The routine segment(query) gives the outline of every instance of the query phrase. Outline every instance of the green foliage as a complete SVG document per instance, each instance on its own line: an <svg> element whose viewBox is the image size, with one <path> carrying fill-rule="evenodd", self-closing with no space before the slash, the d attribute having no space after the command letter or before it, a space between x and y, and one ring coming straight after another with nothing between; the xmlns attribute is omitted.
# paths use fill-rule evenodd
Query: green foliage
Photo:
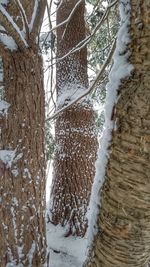
<svg viewBox="0 0 150 267"><path fill-rule="evenodd" d="M88 45L88 67L93 71L89 71L89 81L93 80L103 64L107 57L114 39L118 30L119 23L119 19L118 10L116 6L112 7L108 17L104 20L99 29L96 33L91 39L90 43ZM86 22L87 21L88 34L92 32L96 26L101 20L106 9L106 4L111 1L101 0L102 1L94 0L86 0L86 3L90 4L91 8L93 5L93 12L89 14L89 10L87 6ZM101 107L104 105L106 96L106 84L108 81L108 75L110 66L108 66L102 78L98 83L95 89L91 94L93 102L96 107ZM53 157L54 147L55 145L52 130L51 124L47 121L46 126L46 155L48 160ZM48 54L50 49L55 52L55 36L52 34L47 34L49 35L43 33L41 36L41 45L44 53ZM101 133L104 123L104 112L97 111L95 118L95 122L97 127L97 132Z"/></svg>
<svg viewBox="0 0 150 267"><path fill-rule="evenodd" d="M118 9L115 5L114 7L112 7L108 16L102 23L99 29L92 39L88 46L88 65L90 69L94 70L95 74L92 75L92 79L94 79L97 73L101 68L102 65L106 59L110 50L113 41L117 33L119 25L119 20ZM93 10L92 14L87 14L87 22L91 33L96 26L102 19L106 9L106 4L108 1L87 0L88 4L93 5ZM108 81L108 76L110 68L112 61L107 68L102 78L98 83L94 91L91 95L94 102L101 110L102 105L104 105L106 96L106 85ZM98 131L102 132L104 121L104 112L97 112L96 119L96 124Z"/></svg>
<svg viewBox="0 0 150 267"><path fill-rule="evenodd" d="M99 69L102 64L107 57L109 51L112 44L112 42L118 30L119 22L118 11L116 7L112 8L108 18L103 22L100 28L100 29L91 41L88 48L89 53L88 54L89 61L89 65L93 68ZM105 9L103 5L99 5L101 6L97 6L94 12L89 18L88 22L89 26L91 32L101 19L105 11Z"/></svg>
<svg viewBox="0 0 150 267"><path fill-rule="evenodd" d="M48 121L46 121L45 128L45 144L46 142L45 146L46 156L46 160L51 160L53 158L54 148L55 144L53 135L52 134L52 127L50 122Z"/></svg>

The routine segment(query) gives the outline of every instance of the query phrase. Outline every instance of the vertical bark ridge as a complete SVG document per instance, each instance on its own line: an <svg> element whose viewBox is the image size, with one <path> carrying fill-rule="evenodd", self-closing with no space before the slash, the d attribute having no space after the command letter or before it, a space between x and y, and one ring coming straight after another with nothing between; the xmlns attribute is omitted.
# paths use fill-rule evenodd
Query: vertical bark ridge
<svg viewBox="0 0 150 267"><path fill-rule="evenodd" d="M98 221L98 227L99 231L95 238L93 245L90 262L85 266L96 267L142 267L146 266L150 257L150 189L150 97L150 92L149 88L150 76L150 54L149 50L150 36L149 26L150 24L149 16L150 10L148 1L139 1L131 0L132 11L130 32L131 36L131 42L128 49L131 51L130 61L134 67L134 72L131 77L123 81L120 90L120 97L118 101L113 119L117 121L117 130L113 132L110 158L106 174L106 181L103 187L101 198L101 209Z"/></svg>

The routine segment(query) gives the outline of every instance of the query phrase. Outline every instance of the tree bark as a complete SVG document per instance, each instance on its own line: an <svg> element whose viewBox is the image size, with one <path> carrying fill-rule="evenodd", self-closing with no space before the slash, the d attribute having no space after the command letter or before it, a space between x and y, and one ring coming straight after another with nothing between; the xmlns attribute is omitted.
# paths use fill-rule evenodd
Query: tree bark
<svg viewBox="0 0 150 267"><path fill-rule="evenodd" d="M150 237L149 233L150 229L150 157L150 92L149 88L150 76L150 53L149 49L150 37L149 26L150 22L149 11L149 1L139 1L131 0L131 25L130 30L131 42L128 48L131 52L130 61L134 67L134 71L131 77L122 81L120 88L120 92L115 114L113 115L113 119L117 121L118 128L113 133L110 157L109 163L107 167L106 180L102 190L101 199L102 197L100 214L98 218L98 232L94 240L92 251L90 256L90 260L86 266L95 267L142 267L146 266L150 257Z"/></svg>
<svg viewBox="0 0 150 267"><path fill-rule="evenodd" d="M86 213L90 195L93 180L95 172L94 162L95 163L97 147L97 139L94 122L94 116L95 116L91 102L86 99L84 99L59 115L59 116L56 120L55 130L56 146L56 151L54 161L54 167L53 182L51 196L52 201L51 208L51 220L54 225L60 224L68 227L66 234L66 236L73 234L73 235L84 236L87 228L87 222ZM88 86L87 65L87 48L85 47L61 60L58 59L65 55L80 42L85 38L85 22L84 20L85 4L83 0L75 10L67 24L62 26L57 29L57 55L58 61L57 65L56 78L57 96L58 108L67 105L73 98L86 90ZM57 25L68 18L78 1L69 1L64 0L57 12Z"/></svg>
<svg viewBox="0 0 150 267"><path fill-rule="evenodd" d="M44 14L46 0L38 1L34 1L24 0L22 4L20 1L7 1L4 3L0 3L0 16L1 24L4 29L4 35L0 35L0 51L3 62L4 82L3 80L4 89L0 106L4 104L4 110L0 110L0 124L1 128L0 153L0 191L1 195L0 202L0 216L1 220L0 229L1 240L0 245L0 266L21 266L28 267L34 266L41 267L46 259L45 213L45 164L44 141L44 125L45 115L44 98L43 75L42 62L37 41L39 32ZM9 109L5 110L5 105Z"/></svg>
<svg viewBox="0 0 150 267"><path fill-rule="evenodd" d="M7 116L1 116L1 151L5 151L6 155L4 159L8 162L1 162L1 170L2 174L0 180L1 187L0 188L1 193L0 214L1 221L0 228L1 237L0 248L0 266L5 266L9 263L19 266L37 266L41 267L45 260L46 249L45 230L45 167L44 144L44 92L43 81L42 60L36 50L29 49L22 52L11 53L7 52L3 58L4 75L5 91L4 98L10 105ZM14 151L14 156L12 161L7 157L10 157L10 151Z"/></svg>

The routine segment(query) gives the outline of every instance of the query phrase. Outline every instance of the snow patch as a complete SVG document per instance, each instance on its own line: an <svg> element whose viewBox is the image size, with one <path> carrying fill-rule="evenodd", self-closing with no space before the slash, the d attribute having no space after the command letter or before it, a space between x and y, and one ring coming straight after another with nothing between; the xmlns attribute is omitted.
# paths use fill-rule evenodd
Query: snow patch
<svg viewBox="0 0 150 267"><path fill-rule="evenodd" d="M28 257L29 263L28 267L32 267L33 256L35 251L36 245L35 241L33 240L30 250L28 254Z"/></svg>
<svg viewBox="0 0 150 267"><path fill-rule="evenodd" d="M6 264L6 267L24 267L23 264L19 263L20 264L16 264L16 260L13 260L13 261Z"/></svg>
<svg viewBox="0 0 150 267"><path fill-rule="evenodd" d="M13 177L17 177L19 175L19 171L17 169L13 169L12 171L11 169L11 173L15 176Z"/></svg>
<svg viewBox="0 0 150 267"><path fill-rule="evenodd" d="M0 150L0 159L3 163L7 165L7 167L11 167L12 163L14 160L16 154L16 150Z"/></svg>
<svg viewBox="0 0 150 267"><path fill-rule="evenodd" d="M7 167L11 168L12 164L12 163L16 163L19 159L21 159L23 155L23 153L18 153L20 154L16 155L16 149L14 150L0 150L0 159ZM15 170L12 170L12 174L14 172L15 175L17 171L17 169L13 169Z"/></svg>
<svg viewBox="0 0 150 267"><path fill-rule="evenodd" d="M105 178L106 167L108 162L109 156L109 146L111 141L112 135L112 131L115 125L115 122L111 120L112 112L114 107L118 100L118 93L119 85L121 84L121 80L130 75L134 67L127 61L131 53L127 50L127 46L130 42L130 38L128 28L130 24L131 8L129 0L120 1L120 6L119 6L121 18L121 26L118 33L117 38L116 49L113 58L114 63L109 76L109 81L106 87L107 91L106 97L106 101L104 113L105 113L105 120L104 129L101 136L100 141L100 147L98 153L98 158L96 162L96 173L92 189L91 197L88 211L87 215L89 222L89 226L87 234L88 236L88 246L90 246L93 240L94 236L97 232L97 225L96 225L98 213L99 213L100 195L101 189L104 182Z"/></svg>
<svg viewBox="0 0 150 267"><path fill-rule="evenodd" d="M3 100L1 100L0 103L0 115L7 115L8 108L10 107L10 104L7 102Z"/></svg>
<svg viewBox="0 0 150 267"><path fill-rule="evenodd" d="M8 4L9 0L1 0L1 4L6 5Z"/></svg>
<svg viewBox="0 0 150 267"><path fill-rule="evenodd" d="M59 108L65 105L66 105L72 101L76 99L82 95L86 92L87 88L86 88L83 86L79 84L73 83L75 84L71 83L66 84L63 88L63 89L58 95L57 101L57 105ZM80 101L79 102L83 101L84 98Z"/></svg>
<svg viewBox="0 0 150 267"><path fill-rule="evenodd" d="M18 207L19 203L18 205L18 201L16 197L13 197L12 200L12 205Z"/></svg>
<svg viewBox="0 0 150 267"><path fill-rule="evenodd" d="M31 174L28 168L25 168L23 172L23 175L29 179L31 180Z"/></svg>
<svg viewBox="0 0 150 267"><path fill-rule="evenodd" d="M11 50L12 51L17 50L17 45L13 38L12 37L5 34L0 33L0 43L4 43L3 44L6 48Z"/></svg>
<svg viewBox="0 0 150 267"><path fill-rule="evenodd" d="M0 2L0 11L5 17L13 27L15 29L23 43L24 43L25 47L28 48L28 45L22 34L22 33L17 25L14 21L13 19L2 5ZM1 34L0 37L4 35L2 34Z"/></svg>
<svg viewBox="0 0 150 267"><path fill-rule="evenodd" d="M50 261L50 266L55 267L82 267L84 261L86 257L86 248L87 246L86 241L86 237L83 238L72 236L66 238L64 236L66 232L66 228L59 225L55 226L53 224L49 223L47 225L47 236L48 250Z"/></svg>

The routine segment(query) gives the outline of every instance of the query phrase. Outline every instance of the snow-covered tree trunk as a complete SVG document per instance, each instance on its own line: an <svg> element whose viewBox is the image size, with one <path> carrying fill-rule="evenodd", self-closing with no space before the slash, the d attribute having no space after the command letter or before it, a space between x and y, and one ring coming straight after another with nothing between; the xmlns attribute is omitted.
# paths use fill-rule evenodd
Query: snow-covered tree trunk
<svg viewBox="0 0 150 267"><path fill-rule="evenodd" d="M0 191L1 195L0 202L0 216L1 220L0 229L1 240L0 245L0 266L37 266L41 267L46 258L45 218L45 166L44 143L44 122L45 118L44 105L44 95L43 78L42 59L38 51L37 37L44 13L45 1L17 1L13 3L8 1L3 1L0 5L0 17L3 28L3 34L0 34L0 49L3 62L3 83L4 87L3 98L0 102L1 143L0 152Z"/></svg>
<svg viewBox="0 0 150 267"><path fill-rule="evenodd" d="M54 162L54 170L52 190L51 196L52 200L51 209L51 220L54 225L60 224L63 226L67 226L66 236L71 234L80 236L84 236L87 228L87 221L86 216L87 206L89 202L90 193L95 171L94 162L95 164L97 145L97 139L95 131L94 118L94 112L90 100L84 99L60 114L56 121L55 131L56 141L56 150ZM56 78L57 92L57 102L58 108L62 107L70 103L70 101L74 99L88 89L87 63L87 51L86 47L72 54L61 60L58 60L65 55L80 42L85 38L85 23L84 19L85 5L84 1L69 1L64 0L57 12L57 25L69 18L67 23L57 29L57 58L58 58Z"/></svg>
<svg viewBox="0 0 150 267"><path fill-rule="evenodd" d="M112 115L112 119L116 122L116 128L113 132L110 156L106 172L106 180L102 189L100 214L98 218L98 232L95 237L91 254L90 261L86 266L95 267L101 266L102 267L145 267L150 257L150 237L149 233L150 227L150 90L149 86L150 80L150 52L149 48L150 38L149 24L150 26L149 5L149 1L145 0L136 1L132 0L130 1L120 1L122 19L124 20L119 36L117 47L121 50L123 42L128 42L126 35L126 26L131 13L129 32L131 41L126 48L123 53L120 52L115 62L119 61L118 70L114 68L117 75L124 70L125 72L129 66L124 64L124 59L128 57L129 62L133 65L134 69L130 77L122 80L119 89L119 96L117 104ZM115 86L116 77L112 86ZM125 10L126 15L124 16L123 10ZM112 72L111 77L116 75ZM132 6L130 11L129 3Z"/></svg>

